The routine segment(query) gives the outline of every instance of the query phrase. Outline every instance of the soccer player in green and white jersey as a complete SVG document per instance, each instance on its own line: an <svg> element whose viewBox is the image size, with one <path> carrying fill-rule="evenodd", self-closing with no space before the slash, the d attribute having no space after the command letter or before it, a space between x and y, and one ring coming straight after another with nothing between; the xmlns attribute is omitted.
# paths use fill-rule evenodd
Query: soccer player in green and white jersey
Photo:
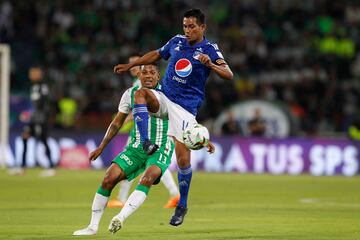
<svg viewBox="0 0 360 240"><path fill-rule="evenodd" d="M168 191L170 197L168 201L164 206L164 208L175 208L180 198L179 191L170 170L167 169L163 174L161 181L164 185ZM119 183L119 191L117 195L114 199L108 201L107 207L112 208L122 208L128 197L130 189L134 181L134 179L130 181L128 180L124 180ZM131 144L131 134L134 130L133 126L134 126L132 115L133 114L129 114L123 125L123 127L119 130L130 134L126 145ZM140 66L135 66L129 70L132 77L132 87L140 87L141 83L139 78L140 72L141 74ZM129 63L134 62L142 56L139 54L134 54L128 58Z"/></svg>
<svg viewBox="0 0 360 240"><path fill-rule="evenodd" d="M133 131L131 143L113 160L111 165L107 170L101 185L95 195L92 206L92 214L90 224L86 228L74 232L73 235L96 235L100 220L106 207L111 191L118 182L125 179L132 180L140 174L145 171L137 187L130 195L120 213L113 218L109 227L109 232L114 233L122 227L124 221L136 210L142 205L146 198L150 188L153 184L157 184L163 174L169 166L174 148L174 143L172 139L167 136L168 124L168 119L149 117L149 138L158 145L160 149L150 156L143 151L138 130ZM96 159L111 140L116 135L126 118L133 108L135 91L139 89L139 86L130 88L123 94L118 108L118 112L116 116L109 126L105 135L99 147L90 153L89 160L92 161ZM140 79L143 88L155 88L159 87L158 83L160 76L158 69L155 65L145 65L141 67Z"/></svg>

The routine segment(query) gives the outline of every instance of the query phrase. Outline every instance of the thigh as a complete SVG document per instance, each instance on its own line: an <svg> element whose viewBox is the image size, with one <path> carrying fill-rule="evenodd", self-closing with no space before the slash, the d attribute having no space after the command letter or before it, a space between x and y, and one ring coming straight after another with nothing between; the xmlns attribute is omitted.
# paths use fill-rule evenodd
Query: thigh
<svg viewBox="0 0 360 240"><path fill-rule="evenodd" d="M172 139L168 139L168 141L166 147L157 151L152 155L148 157L148 159L146 163L146 168L148 168L150 166L156 166L161 169L161 174L157 180L153 183L155 184L159 183L161 177L164 173L171 163L171 159L174 149L174 141L173 143Z"/></svg>
<svg viewBox="0 0 360 240"><path fill-rule="evenodd" d="M159 111L160 103L158 97L155 95L156 93L157 92L150 89L146 89L144 88L141 90L146 92L146 95L145 95L148 111L151 113L155 113Z"/></svg>
<svg viewBox="0 0 360 240"><path fill-rule="evenodd" d="M197 122L195 116L190 113L176 103L171 102L168 104L169 126L168 135L171 136L175 137L179 142L183 143L183 133L185 129L189 126L195 125Z"/></svg>
<svg viewBox="0 0 360 240"><path fill-rule="evenodd" d="M107 170L105 174L105 179L107 178L112 180L117 183L118 182L122 180L126 177L125 174L118 164L112 163L108 169Z"/></svg>
<svg viewBox="0 0 360 240"><path fill-rule="evenodd" d="M129 145L126 149L113 159L112 163L116 163L122 170L125 173L126 177L129 181L137 177L145 168L146 159L147 155L145 154L140 153L137 149L130 146Z"/></svg>

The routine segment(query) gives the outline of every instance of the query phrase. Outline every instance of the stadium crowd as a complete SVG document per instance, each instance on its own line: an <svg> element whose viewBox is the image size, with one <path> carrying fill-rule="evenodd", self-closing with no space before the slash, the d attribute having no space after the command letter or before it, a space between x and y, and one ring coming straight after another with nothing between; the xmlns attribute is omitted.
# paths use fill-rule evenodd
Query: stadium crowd
<svg viewBox="0 0 360 240"><path fill-rule="evenodd" d="M225 109L235 102L254 98L280 102L288 106L293 115L299 119L301 131L310 134L333 131L344 132L359 113L360 97L360 55L357 51L360 43L360 1L303 0L299 1L274 0L210 1L200 0L172 1L166 0L132 1L128 0L44 1L2 1L0 8L0 41L11 44L12 54L12 75L11 86L12 94L28 94L30 82L27 75L29 68L35 64L42 66L46 77L52 87L53 104L58 116L58 126L81 128L105 128L116 108L122 93L131 83L130 75L115 75L112 71L114 65L125 60L133 53L144 52L161 47L175 34L182 33L181 24L183 10L196 6L204 9L207 15L207 38L218 43L221 50L235 75L233 82L227 82L212 76L207 86L206 101L199 115L199 121L214 119ZM70 120L66 121L61 116L67 114Z"/></svg>

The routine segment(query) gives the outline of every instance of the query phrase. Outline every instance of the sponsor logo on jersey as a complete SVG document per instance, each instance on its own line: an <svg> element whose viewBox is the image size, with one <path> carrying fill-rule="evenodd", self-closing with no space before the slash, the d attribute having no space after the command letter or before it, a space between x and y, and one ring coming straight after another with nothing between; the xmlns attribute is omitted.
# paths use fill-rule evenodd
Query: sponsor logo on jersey
<svg viewBox="0 0 360 240"><path fill-rule="evenodd" d="M174 77L172 79L180 83L185 84L186 84L187 80L186 82L186 79L183 79L176 76L172 76Z"/></svg>
<svg viewBox="0 0 360 240"><path fill-rule="evenodd" d="M176 74L180 77L186 77L190 75L192 71L192 66L191 62L187 59L186 58L182 58L178 60L175 65L175 70Z"/></svg>

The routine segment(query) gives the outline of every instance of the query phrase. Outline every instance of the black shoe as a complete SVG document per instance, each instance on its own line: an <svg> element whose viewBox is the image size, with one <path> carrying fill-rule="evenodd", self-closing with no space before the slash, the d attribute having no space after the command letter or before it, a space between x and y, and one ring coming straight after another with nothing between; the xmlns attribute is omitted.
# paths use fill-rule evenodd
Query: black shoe
<svg viewBox="0 0 360 240"><path fill-rule="evenodd" d="M150 156L151 155L160 147L156 144L153 144L149 141L151 140L147 140L145 141L144 141L142 145L143 149L146 153L146 154Z"/></svg>
<svg viewBox="0 0 360 240"><path fill-rule="evenodd" d="M177 226L182 224L184 220L184 218L186 214L188 209L184 206L177 206L174 214L170 220L170 225Z"/></svg>

